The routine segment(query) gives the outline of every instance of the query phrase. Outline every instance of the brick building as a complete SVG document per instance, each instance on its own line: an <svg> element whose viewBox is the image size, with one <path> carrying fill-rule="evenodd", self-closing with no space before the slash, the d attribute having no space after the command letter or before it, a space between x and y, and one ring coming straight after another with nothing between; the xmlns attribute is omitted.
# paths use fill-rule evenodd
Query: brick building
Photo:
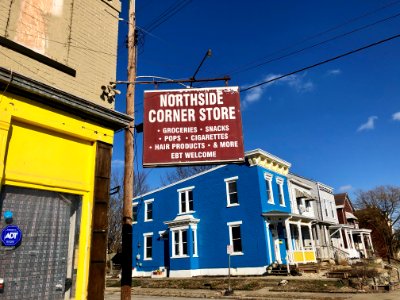
<svg viewBox="0 0 400 300"><path fill-rule="evenodd" d="M12 240L4 240L0 248L0 278L4 280L4 289L0 296L6 299L71 299L103 298L107 231L107 217L111 155L114 131L126 127L131 118L115 111L113 101L104 94L101 87L115 80L118 24L120 0L1 0L0 5L0 229L4 238L11 229L20 230L23 239L14 244Z"/></svg>

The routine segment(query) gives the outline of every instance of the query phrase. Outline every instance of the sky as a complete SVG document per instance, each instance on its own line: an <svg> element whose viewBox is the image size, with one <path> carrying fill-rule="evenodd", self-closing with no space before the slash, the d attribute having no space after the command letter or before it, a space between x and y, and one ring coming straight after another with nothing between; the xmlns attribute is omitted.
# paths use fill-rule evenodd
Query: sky
<svg viewBox="0 0 400 300"><path fill-rule="evenodd" d="M380 185L400 185L400 36L382 43L255 88L243 90L254 85L313 65L400 34L400 1L388 0L282 1L196 0L136 0L136 25L140 31L137 76L158 76L173 79L191 78L209 48L213 55L205 60L196 78L213 78L227 75L231 77L228 85L240 87L243 135L245 151L260 148L292 163L291 172L323 183L334 188L335 193L347 192L354 197L357 190L368 190ZM135 137L135 170L148 172L148 183L152 190L162 185L160 178L172 168L142 168L142 133ZM127 50L125 46L127 22L120 20L117 80L127 80ZM124 156L124 132L118 132L115 136L113 155L113 172L122 172ZM135 104L135 124L143 122L143 90L155 90L155 85L136 85ZM125 112L125 93L116 98L116 110ZM224 86L224 81L206 84L194 84L194 87ZM121 17L127 21L128 1L124 1ZM176 85L159 85L159 89L183 88ZM124 92L124 86L119 86L120 91Z"/></svg>

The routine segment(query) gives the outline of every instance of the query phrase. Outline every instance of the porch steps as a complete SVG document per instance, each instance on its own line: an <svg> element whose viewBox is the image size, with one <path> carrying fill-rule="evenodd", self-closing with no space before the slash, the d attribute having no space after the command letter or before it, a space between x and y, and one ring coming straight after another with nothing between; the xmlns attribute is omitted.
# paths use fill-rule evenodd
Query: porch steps
<svg viewBox="0 0 400 300"><path fill-rule="evenodd" d="M288 276L289 274L287 269L287 265L283 264L278 264L280 265L274 266L272 265L267 268L267 273L268 275L283 276Z"/></svg>
<svg viewBox="0 0 400 300"><path fill-rule="evenodd" d="M347 279L349 276L349 272L347 271L330 271L332 272L327 272L326 275L327 278L334 278Z"/></svg>
<svg viewBox="0 0 400 300"><path fill-rule="evenodd" d="M320 267L318 264L313 263L310 263L306 264L299 264L298 267L297 266L299 272L304 273L319 273Z"/></svg>

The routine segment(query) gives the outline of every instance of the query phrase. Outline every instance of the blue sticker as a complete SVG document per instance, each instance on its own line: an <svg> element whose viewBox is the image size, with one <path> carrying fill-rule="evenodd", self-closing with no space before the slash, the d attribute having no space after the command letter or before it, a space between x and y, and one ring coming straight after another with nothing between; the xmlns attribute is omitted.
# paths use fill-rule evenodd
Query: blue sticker
<svg viewBox="0 0 400 300"><path fill-rule="evenodd" d="M4 246L11 247L17 246L21 241L22 239L22 232L18 226L14 225L8 225L2 230L1 235L1 240Z"/></svg>

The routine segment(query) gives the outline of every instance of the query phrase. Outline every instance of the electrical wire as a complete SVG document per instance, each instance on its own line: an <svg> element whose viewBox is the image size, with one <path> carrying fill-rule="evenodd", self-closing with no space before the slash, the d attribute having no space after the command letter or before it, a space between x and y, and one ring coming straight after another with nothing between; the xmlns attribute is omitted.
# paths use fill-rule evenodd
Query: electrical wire
<svg viewBox="0 0 400 300"><path fill-rule="evenodd" d="M8 31L11 31L17 33L23 34L27 36L31 36L36 38L52 42L57 43L64 46L69 47L81 49L93 52L107 55L116 57L116 54L114 54L106 52L93 49L82 46L74 45L70 43L66 42L63 42L46 38L39 37L35 35L30 34L14 30L8 29Z"/></svg>
<svg viewBox="0 0 400 300"><path fill-rule="evenodd" d="M55 83L52 82L46 78L40 75L39 76L40 69L36 68L35 69L36 71L31 70L30 68L14 59L4 53L5 52L0 51L0 54L4 55L4 56L13 61L20 66L26 69L42 79L49 83L50 85L55 86L56 86Z"/></svg>
<svg viewBox="0 0 400 300"><path fill-rule="evenodd" d="M260 60L269 58L282 52L291 49L308 41L312 40L325 34L336 30L349 24L353 23L366 17L374 14L391 6L399 4L400 0L399 1L395 1L388 4L380 7L374 10L361 15L339 24L332 27L323 31L317 33L311 36L305 38L298 42L296 42L288 46L275 51L258 59L248 63L244 65L231 70L224 74L236 74L242 72L242 68L247 70L251 68L251 66L260 62Z"/></svg>
<svg viewBox="0 0 400 300"><path fill-rule="evenodd" d="M182 1L177 1L162 13L149 24L145 27L146 30L150 32L152 31L167 21L172 17L179 12L189 4L192 0L184 0Z"/></svg>
<svg viewBox="0 0 400 300"><path fill-rule="evenodd" d="M316 47L327 43L354 33L368 28L389 20L396 18L400 16L400 12L393 15L387 17L366 25L360 27L350 31L333 37L318 43L311 45L278 57L257 64L243 69L241 71L233 72L232 74L243 72L262 66L270 63L276 61L289 57L302 52Z"/></svg>
<svg viewBox="0 0 400 300"><path fill-rule="evenodd" d="M378 45L382 44L400 37L400 33L396 35L392 36L367 45L347 52L336 56L325 60L306 67L304 67L295 71L285 74L257 84L241 89L240 93L241 92L245 92L254 88L267 84L298 73L302 72L333 61L350 55L364 50Z"/></svg>

